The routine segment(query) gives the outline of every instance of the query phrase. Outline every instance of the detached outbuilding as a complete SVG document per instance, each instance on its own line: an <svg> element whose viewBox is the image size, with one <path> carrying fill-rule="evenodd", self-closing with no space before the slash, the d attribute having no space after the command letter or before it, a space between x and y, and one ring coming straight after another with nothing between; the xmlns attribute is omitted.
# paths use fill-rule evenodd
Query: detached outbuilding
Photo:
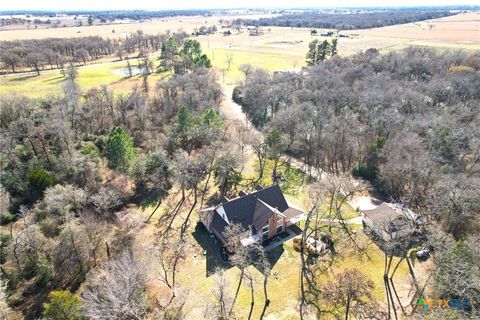
<svg viewBox="0 0 480 320"><path fill-rule="evenodd" d="M413 211L400 204L381 203L379 206L373 209L362 211L363 221L364 228L370 233L381 240L387 242L412 235L420 224L420 219Z"/></svg>

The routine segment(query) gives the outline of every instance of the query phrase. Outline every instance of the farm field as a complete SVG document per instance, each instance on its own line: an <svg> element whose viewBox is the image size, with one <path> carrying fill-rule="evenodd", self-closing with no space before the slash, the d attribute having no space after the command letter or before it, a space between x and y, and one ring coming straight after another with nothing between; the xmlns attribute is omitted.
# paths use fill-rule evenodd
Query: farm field
<svg viewBox="0 0 480 320"><path fill-rule="evenodd" d="M185 31L189 33L203 25L210 26L218 23L220 19L227 20L231 20L239 18L254 19L273 16L274 15L266 13L264 14L241 14L217 15L205 17L206 16L186 16L168 17L160 19L153 19L142 22L132 21L134 22L120 21L116 21L110 24L106 24L89 26L53 28L48 28L12 30L11 26L3 30L0 28L0 41L11 40L34 39L74 37L97 36L108 38L116 38L123 37L138 30L142 30L145 34L155 34L169 32Z"/></svg>
<svg viewBox="0 0 480 320"><path fill-rule="evenodd" d="M235 84L242 79L242 74L239 70L239 65L248 64L271 71L295 69L305 65L305 55L308 49L308 43L314 39L332 39L328 37L310 36L310 29L274 27L265 27L261 36L250 36L245 32L237 34L235 30L231 36L225 36L220 33L204 36L196 37L211 60L221 83L228 85ZM471 50L480 49L480 14L472 12L429 21L365 30L353 30L346 33L359 35L352 38L341 38L338 42L338 53L343 56L351 55L370 48L378 48L382 53L412 45ZM218 19L233 18L228 16L216 16L212 17L177 17L138 23L70 28L5 31L0 31L0 40L52 37L70 37L92 35L98 35L104 37L121 37L140 29L146 33L157 33L176 30L192 30L203 25L209 26L218 23ZM126 62L117 61L113 58L104 64L96 64L79 68L79 80L82 88L86 89L101 85L109 85L114 91L127 92L142 83L138 77L127 78L117 71L126 68ZM63 80L58 71L47 71L38 76L32 74L26 75L0 77L0 94L11 90L34 97L60 93L61 88L57 85ZM149 80L152 85L164 76L152 75ZM231 56L230 69L227 60ZM112 28L117 31L112 35ZM431 31L428 25L433 25Z"/></svg>

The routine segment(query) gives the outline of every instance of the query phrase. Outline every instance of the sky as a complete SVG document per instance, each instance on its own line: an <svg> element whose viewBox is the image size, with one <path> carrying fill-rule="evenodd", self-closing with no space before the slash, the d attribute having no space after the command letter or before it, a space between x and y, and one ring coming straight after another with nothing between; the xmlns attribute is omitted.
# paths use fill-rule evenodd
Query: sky
<svg viewBox="0 0 480 320"><path fill-rule="evenodd" d="M152 10L175 9L206 8L204 9L217 8L280 8L303 7L353 7L404 6L431 6L454 5L478 5L478 0L386 0L382 1L374 0L314 0L217 0L108 0L83 0L79 1L71 0L0 0L0 10L106 10L110 9L125 10L137 9Z"/></svg>

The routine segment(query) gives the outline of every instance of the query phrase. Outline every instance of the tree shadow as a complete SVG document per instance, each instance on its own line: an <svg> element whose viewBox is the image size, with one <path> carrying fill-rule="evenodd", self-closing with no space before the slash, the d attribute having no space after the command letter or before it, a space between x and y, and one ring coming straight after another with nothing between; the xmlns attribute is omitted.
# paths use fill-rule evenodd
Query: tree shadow
<svg viewBox="0 0 480 320"><path fill-rule="evenodd" d="M44 80L43 82L51 84L58 84L62 82L66 79L65 77L60 75L60 76L53 78Z"/></svg>
<svg viewBox="0 0 480 320"><path fill-rule="evenodd" d="M36 74L28 74L30 75L26 75L18 77L16 77L9 80L13 82L18 82L30 79L30 78L34 78L40 76Z"/></svg>

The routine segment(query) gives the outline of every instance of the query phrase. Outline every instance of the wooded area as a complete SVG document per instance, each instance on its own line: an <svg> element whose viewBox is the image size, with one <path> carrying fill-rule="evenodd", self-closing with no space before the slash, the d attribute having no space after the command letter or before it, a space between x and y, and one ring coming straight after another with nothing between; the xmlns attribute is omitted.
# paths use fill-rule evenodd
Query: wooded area
<svg viewBox="0 0 480 320"><path fill-rule="evenodd" d="M446 194L434 191L456 176L456 187L468 191L474 185L479 186L480 138L477 128L479 124L478 112L480 56L476 53L468 53L449 51L439 53L433 50L422 48L410 48L404 51L380 55L375 49L347 58L335 56L316 67L307 69L303 74L287 73L271 75L262 70L249 73L243 85L235 89L234 97L258 128L276 128L284 134L288 142L288 151L312 165L334 174L351 172L377 183L387 195L396 200L404 199L408 204L422 207L434 198L433 203L439 204L438 197ZM476 227L467 220L468 213L463 221L467 227ZM438 213L446 210L431 210ZM478 199L470 203L480 203ZM449 222L450 228L456 228Z"/></svg>
<svg viewBox="0 0 480 320"><path fill-rule="evenodd" d="M276 26L306 28L320 28L346 30L375 28L380 27L426 20L449 16L455 14L447 10L424 10L420 9L386 10L372 10L350 13L351 12L332 13L309 11L285 14L275 17L265 18L261 18L257 20L239 19L235 20L235 24L242 24L262 26Z"/></svg>

